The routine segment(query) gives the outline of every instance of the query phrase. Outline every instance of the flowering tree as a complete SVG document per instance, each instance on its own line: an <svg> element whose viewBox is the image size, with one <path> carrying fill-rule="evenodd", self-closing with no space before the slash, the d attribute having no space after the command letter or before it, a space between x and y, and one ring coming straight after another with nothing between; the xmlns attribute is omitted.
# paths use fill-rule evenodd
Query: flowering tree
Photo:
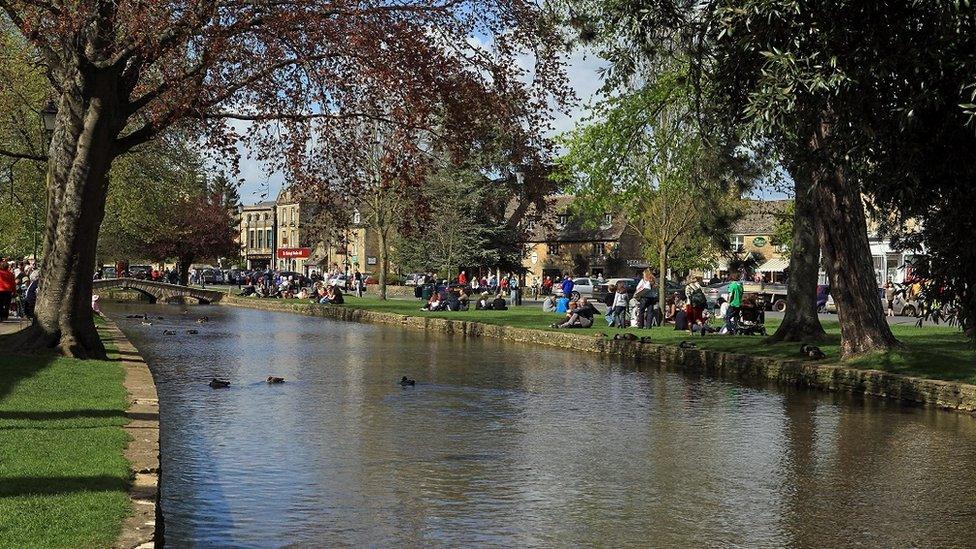
<svg viewBox="0 0 976 549"><path fill-rule="evenodd" d="M98 230L103 216L109 171L116 158L173 128L191 132L217 156L235 159L238 144L247 144L272 171L280 170L297 185L325 177L338 183L333 189L335 196L357 195L356 178L322 170L323 159L349 155L348 128L367 118L382 117L385 122L410 129L438 127L456 136L451 142L464 147L468 130L490 122L510 130L534 151L550 105L568 99L560 61L534 0L154 0L92 0L84 3L55 0L0 0L0 10L19 32L24 47L34 51L47 70L58 112L47 157L49 203L44 241L44 264L35 325L7 343L26 350L53 347L76 357L100 356L104 351L93 326L89 302ZM529 71L519 61L523 53L535 63Z"/></svg>

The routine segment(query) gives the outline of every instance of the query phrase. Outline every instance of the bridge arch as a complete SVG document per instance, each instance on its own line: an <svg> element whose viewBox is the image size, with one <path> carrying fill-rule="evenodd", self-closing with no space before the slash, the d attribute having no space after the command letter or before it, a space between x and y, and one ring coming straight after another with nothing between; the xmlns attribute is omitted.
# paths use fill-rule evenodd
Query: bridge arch
<svg viewBox="0 0 976 549"><path fill-rule="evenodd" d="M118 288L135 290L149 297L151 302L169 302L179 299L193 299L202 304L210 304L218 301L224 296L222 292L146 280L127 278L116 278L114 279L102 279L93 281L93 291L110 288Z"/></svg>

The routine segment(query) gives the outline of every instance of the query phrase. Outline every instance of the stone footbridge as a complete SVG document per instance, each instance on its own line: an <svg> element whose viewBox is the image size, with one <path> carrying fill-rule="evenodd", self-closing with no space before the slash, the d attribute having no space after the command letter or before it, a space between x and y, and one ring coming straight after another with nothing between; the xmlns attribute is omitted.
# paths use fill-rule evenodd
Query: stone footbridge
<svg viewBox="0 0 976 549"><path fill-rule="evenodd" d="M219 301L225 295L223 292L165 283L131 278L114 278L110 279L101 279L93 281L93 290L116 288L139 291L150 298L151 302L166 302L178 299L192 298L203 304L209 304Z"/></svg>

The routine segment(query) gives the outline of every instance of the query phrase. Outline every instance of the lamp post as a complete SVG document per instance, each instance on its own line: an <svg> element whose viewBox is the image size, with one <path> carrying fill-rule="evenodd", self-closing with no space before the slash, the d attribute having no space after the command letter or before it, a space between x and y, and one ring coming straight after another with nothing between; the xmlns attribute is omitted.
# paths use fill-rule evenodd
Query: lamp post
<svg viewBox="0 0 976 549"><path fill-rule="evenodd" d="M49 100L45 107L40 112L41 117L44 130L48 133L49 139L51 134L53 134L55 127L58 110L54 102Z"/></svg>

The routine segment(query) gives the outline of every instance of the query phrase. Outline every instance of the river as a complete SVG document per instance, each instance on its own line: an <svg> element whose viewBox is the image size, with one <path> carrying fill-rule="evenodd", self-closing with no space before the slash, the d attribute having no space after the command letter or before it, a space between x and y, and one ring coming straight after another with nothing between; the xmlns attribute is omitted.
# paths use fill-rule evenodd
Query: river
<svg viewBox="0 0 976 549"><path fill-rule="evenodd" d="M972 545L976 522L976 419L965 415L906 407L883 401L739 383L648 368L624 360L492 340L452 338L393 327L345 323L296 315L220 306L113 304L105 307L148 361L156 378L161 407L162 499L167 543L172 546L271 547L288 546L746 546L750 547L959 546ZM165 318L148 327L123 315L144 312ZM232 381L229 389L211 389L207 383L214 376ZM397 382L403 374L417 380L416 387L401 388ZM269 374L286 378L279 386L263 382ZM204 314L211 322L195 323Z"/></svg>

